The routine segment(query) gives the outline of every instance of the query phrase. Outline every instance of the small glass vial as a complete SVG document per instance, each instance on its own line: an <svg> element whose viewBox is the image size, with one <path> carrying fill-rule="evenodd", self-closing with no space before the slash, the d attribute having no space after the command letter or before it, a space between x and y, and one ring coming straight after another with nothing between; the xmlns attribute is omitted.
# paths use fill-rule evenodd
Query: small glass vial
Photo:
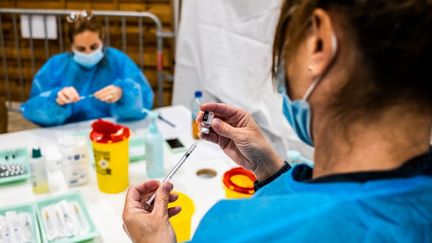
<svg viewBox="0 0 432 243"><path fill-rule="evenodd" d="M200 132L203 134L208 134L210 133L210 129L212 121L214 117L214 113L213 112L205 111L203 117L202 121L200 125Z"/></svg>

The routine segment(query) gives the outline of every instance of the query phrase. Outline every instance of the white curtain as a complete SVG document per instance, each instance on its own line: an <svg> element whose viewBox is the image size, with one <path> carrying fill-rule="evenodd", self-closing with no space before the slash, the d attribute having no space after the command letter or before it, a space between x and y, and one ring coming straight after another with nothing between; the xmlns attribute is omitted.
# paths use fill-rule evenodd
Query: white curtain
<svg viewBox="0 0 432 243"><path fill-rule="evenodd" d="M196 89L204 90L204 101L218 101L237 106L251 112L258 123L281 156L285 157L287 150L292 149L298 150L307 158L311 159L312 149L299 141L286 121L282 113L282 98L273 88L271 79L272 45L276 23L279 16L281 0L183 0L179 30L176 48L176 63L174 83L173 105L183 104L188 107Z"/></svg>

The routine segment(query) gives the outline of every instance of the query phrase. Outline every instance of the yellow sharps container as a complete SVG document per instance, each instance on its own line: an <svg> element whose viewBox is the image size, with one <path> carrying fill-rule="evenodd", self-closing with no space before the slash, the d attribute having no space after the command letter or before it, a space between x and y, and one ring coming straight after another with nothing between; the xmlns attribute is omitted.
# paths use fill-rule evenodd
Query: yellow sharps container
<svg viewBox="0 0 432 243"><path fill-rule="evenodd" d="M182 242L189 241L191 237L191 230L192 216L194 212L194 204L191 198L184 194L179 192L174 192L180 197L174 202L168 204L168 208L173 207L180 206L182 209L180 213L170 218L170 221L174 229L176 236L178 242Z"/></svg>
<svg viewBox="0 0 432 243"><path fill-rule="evenodd" d="M226 198L232 199L247 198L251 197L255 193L254 186L254 182L256 181L256 177L252 172L241 167L237 167L225 172L223 176L223 181Z"/></svg>
<svg viewBox="0 0 432 243"><path fill-rule="evenodd" d="M90 138L92 142L97 175L97 180L100 191L107 193L118 193L124 191L128 186L128 166L129 162L128 145L128 140L130 136L130 129L126 127L110 122L99 119L92 123L92 130L90 133Z"/></svg>

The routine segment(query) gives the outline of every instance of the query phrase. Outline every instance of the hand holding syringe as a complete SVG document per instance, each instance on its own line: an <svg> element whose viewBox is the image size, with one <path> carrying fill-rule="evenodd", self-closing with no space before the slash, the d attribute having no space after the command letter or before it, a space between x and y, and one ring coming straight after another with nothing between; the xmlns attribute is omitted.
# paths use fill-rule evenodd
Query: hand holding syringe
<svg viewBox="0 0 432 243"><path fill-rule="evenodd" d="M198 144L198 141L191 145L191 146L185 153L181 158L175 165L171 170L167 176L163 179L162 183L170 180L178 170L184 163L197 146ZM152 204L156 196L156 191L146 203L149 207Z"/></svg>

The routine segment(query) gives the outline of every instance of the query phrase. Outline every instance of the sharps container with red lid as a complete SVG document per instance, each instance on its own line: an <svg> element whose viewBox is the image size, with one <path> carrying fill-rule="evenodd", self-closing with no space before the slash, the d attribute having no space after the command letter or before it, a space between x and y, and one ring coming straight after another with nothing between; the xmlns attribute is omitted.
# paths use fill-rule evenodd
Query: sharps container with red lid
<svg viewBox="0 0 432 243"><path fill-rule="evenodd" d="M118 193L124 191L128 186L128 166L129 162L128 143L130 135L130 129L124 126L100 119L92 123L92 129L90 133L90 138L92 142L97 175L97 180L100 191L107 193Z"/></svg>

